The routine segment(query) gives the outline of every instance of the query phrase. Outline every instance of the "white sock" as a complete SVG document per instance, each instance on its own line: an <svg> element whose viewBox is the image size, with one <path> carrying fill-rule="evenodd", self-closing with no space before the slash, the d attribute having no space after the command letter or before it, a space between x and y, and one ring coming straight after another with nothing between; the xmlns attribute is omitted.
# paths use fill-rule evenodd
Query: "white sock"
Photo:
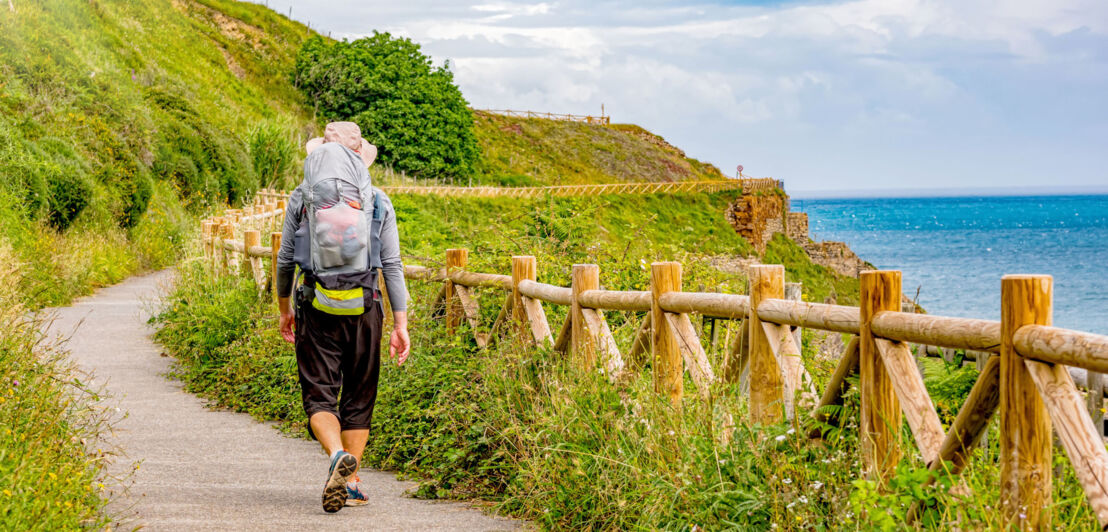
<svg viewBox="0 0 1108 532"><path fill-rule="evenodd" d="M330 459L333 460L334 460L338 454L339 453L343 451L343 449L339 449L330 454Z"/></svg>

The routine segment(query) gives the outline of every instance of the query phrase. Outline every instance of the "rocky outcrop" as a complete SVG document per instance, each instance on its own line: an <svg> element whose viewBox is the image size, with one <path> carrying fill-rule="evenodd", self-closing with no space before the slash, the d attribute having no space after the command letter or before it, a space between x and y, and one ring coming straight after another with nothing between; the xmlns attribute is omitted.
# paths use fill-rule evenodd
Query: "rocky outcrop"
<svg viewBox="0 0 1108 532"><path fill-rule="evenodd" d="M775 234L782 233L802 247L815 263L831 269L840 275L857 277L859 272L873 267L852 251L846 243L833 241L815 242L809 237L809 221L806 213L789 212L788 197L780 194L769 195L744 195L729 206L725 216L736 231L753 245L759 254L764 253L767 244Z"/></svg>
<svg viewBox="0 0 1108 532"><path fill-rule="evenodd" d="M860 271L874 268L870 264L863 260L849 248L847 244L843 242L828 241L818 242L813 241L805 236L806 241L797 241L805 250L814 262L830 269L841 275L853 277L857 277Z"/></svg>
<svg viewBox="0 0 1108 532"><path fill-rule="evenodd" d="M766 245L774 234L785 231L785 220L784 216L788 208L787 199L784 195L773 194L771 195L744 195L730 205L725 215L732 227L744 238L753 245L760 255L764 253Z"/></svg>

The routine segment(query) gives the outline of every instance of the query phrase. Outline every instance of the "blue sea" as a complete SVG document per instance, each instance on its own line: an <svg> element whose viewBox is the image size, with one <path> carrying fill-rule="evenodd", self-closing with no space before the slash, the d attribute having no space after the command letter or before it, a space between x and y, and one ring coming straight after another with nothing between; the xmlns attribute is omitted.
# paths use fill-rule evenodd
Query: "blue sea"
<svg viewBox="0 0 1108 532"><path fill-rule="evenodd" d="M879 268L902 270L904 294L914 297L918 288L919 303L931 314L999 320L1000 280L1004 274L1048 274L1054 277L1054 325L1108 335L1108 195L1056 196L828 199L792 199L792 210L808 213L812 239L844 241L861 257Z"/></svg>

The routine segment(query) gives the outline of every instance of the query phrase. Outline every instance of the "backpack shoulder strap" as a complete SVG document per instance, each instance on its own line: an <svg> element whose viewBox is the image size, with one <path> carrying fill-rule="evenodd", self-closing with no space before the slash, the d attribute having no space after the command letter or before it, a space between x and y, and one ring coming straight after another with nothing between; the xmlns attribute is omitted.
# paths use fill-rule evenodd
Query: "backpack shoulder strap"
<svg viewBox="0 0 1108 532"><path fill-rule="evenodd" d="M373 220L383 220L384 218L382 199L381 199L383 194L375 186L372 190L373 196Z"/></svg>

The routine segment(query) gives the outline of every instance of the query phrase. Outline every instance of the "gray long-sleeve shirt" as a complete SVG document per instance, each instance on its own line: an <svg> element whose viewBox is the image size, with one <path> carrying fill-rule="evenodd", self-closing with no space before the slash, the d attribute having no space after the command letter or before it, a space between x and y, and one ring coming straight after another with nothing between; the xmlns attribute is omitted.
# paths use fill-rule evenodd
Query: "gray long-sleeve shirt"
<svg viewBox="0 0 1108 532"><path fill-rule="evenodd" d="M375 193L380 195L380 205L384 212L383 221L380 238L380 252L384 282L392 310L397 312L405 311L408 297L404 276L404 269L400 254L399 240L395 212L389 198L381 190L374 188ZM298 188L290 194L283 226L282 242L277 257L277 271L276 288L279 297L290 297L295 272L294 251L295 234L303 221L303 199L301 190Z"/></svg>

